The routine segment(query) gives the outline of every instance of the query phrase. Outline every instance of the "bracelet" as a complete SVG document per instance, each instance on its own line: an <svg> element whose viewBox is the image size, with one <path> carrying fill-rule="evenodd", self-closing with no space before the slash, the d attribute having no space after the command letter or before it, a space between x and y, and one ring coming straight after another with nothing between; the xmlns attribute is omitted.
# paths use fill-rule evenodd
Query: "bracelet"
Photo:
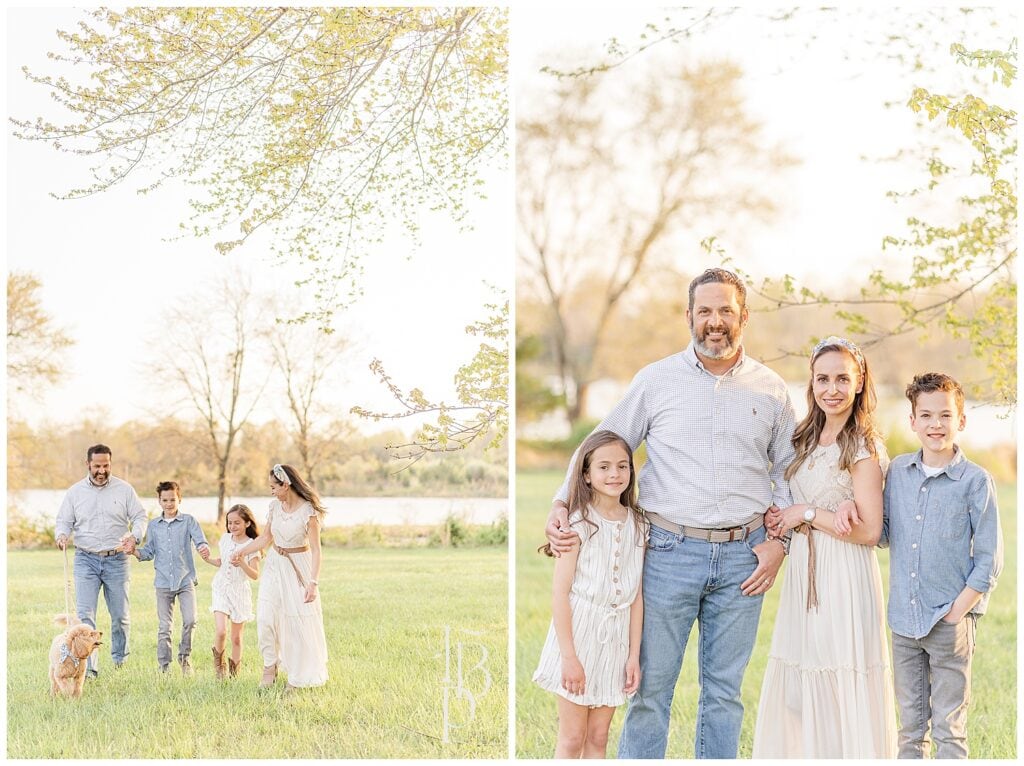
<svg viewBox="0 0 1024 766"><path fill-rule="evenodd" d="M775 541L780 543L783 547L784 555L788 555L789 551L789 546L785 538L781 536L769 536L765 538L768 541Z"/></svg>

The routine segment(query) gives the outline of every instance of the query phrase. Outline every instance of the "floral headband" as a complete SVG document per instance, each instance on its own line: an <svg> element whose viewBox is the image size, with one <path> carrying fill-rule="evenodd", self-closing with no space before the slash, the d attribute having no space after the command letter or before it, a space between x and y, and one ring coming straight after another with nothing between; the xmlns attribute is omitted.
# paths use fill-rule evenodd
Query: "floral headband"
<svg viewBox="0 0 1024 766"><path fill-rule="evenodd" d="M816 358L823 348L830 346L839 346L849 351L859 366L861 376L864 377L866 368L864 356L858 346L851 341L847 339L832 335L821 340L814 348L811 355L811 362Z"/></svg>
<svg viewBox="0 0 1024 766"><path fill-rule="evenodd" d="M272 473L277 480L282 484L287 485L291 485L291 482L286 471L281 464L275 464L272 469Z"/></svg>

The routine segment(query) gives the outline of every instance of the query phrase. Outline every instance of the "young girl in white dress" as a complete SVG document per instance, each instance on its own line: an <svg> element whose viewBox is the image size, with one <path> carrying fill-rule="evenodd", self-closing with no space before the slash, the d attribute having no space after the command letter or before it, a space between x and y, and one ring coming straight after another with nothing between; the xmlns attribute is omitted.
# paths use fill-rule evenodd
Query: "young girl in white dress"
<svg viewBox="0 0 1024 766"><path fill-rule="evenodd" d="M318 582L321 565L320 529L325 510L316 491L289 465L278 464L270 471L270 491L273 496L264 528L260 535L233 555L232 562L239 561L253 552L269 548L257 600L257 623L258 639L264 667L260 686L269 687L275 683L279 667L287 676L288 689L324 685L327 680L327 652Z"/></svg>
<svg viewBox="0 0 1024 766"><path fill-rule="evenodd" d="M219 568L212 582L212 610L215 620L215 643L212 649L215 673L218 679L225 679L225 668L224 655L229 622L232 648L228 663L228 671L231 677L237 676L241 661L243 643L242 639L245 623L253 619L251 580L257 580L260 554L256 551L243 558L236 567L230 563L231 556L250 541L258 537L258 529L250 509L245 504L236 504L229 509L225 517L227 533L222 536L219 543L219 558L208 558L208 563Z"/></svg>
<svg viewBox="0 0 1024 766"><path fill-rule="evenodd" d="M558 731L555 758L605 758L609 727L616 707L637 690L640 680L639 654L643 614L641 580L648 525L636 503L636 482L631 450L622 438L611 431L597 431L584 440L568 493L569 525L579 536L581 545L555 559L552 609L553 619L533 681L557 695ZM553 556L548 544L538 550Z"/></svg>
<svg viewBox="0 0 1024 766"><path fill-rule="evenodd" d="M796 505L768 517L767 522L776 536L793 528L788 567L781 595L756 719L753 747L753 758L834 758L885 759L897 757L895 711L880 572L874 548L882 530L882 481L888 459L873 422L875 392L868 365L860 349L847 339L830 336L818 344L812 352L807 415L794 431L795 460L784 472ZM854 502L861 522L851 531L844 517Z"/></svg>

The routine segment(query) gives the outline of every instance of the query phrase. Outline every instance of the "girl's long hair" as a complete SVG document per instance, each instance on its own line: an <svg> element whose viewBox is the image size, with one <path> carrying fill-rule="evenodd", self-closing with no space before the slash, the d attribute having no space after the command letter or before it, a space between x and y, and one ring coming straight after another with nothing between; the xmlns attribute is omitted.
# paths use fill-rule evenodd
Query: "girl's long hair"
<svg viewBox="0 0 1024 766"><path fill-rule="evenodd" d="M619 497L619 502L627 508L634 523L641 543L645 540L648 523L643 512L637 504L637 491L636 474L632 451L627 442L619 435L611 431L601 430L590 434L579 448L568 488L568 514L579 511L584 522L598 530L598 525L590 517L590 508L595 492L585 478L590 469L593 453L598 449L606 445L616 443L622 446L628 456L630 475L627 485ZM538 551L550 556L554 556L549 543L539 547Z"/></svg>
<svg viewBox="0 0 1024 766"><path fill-rule="evenodd" d="M862 389L855 396L851 412L836 439L840 449L839 469L848 471L852 468L856 454L862 441L871 455L877 455L876 439L880 438L873 416L877 401L872 375L865 356ZM785 479L789 480L817 446L827 418L815 400L814 393L813 367L816 360L826 353L841 352L853 359L849 350L839 344L831 344L822 347L810 360L811 376L807 390L808 413L795 429L792 440L796 455L784 474ZM859 373L859 366L854 360Z"/></svg>
<svg viewBox="0 0 1024 766"><path fill-rule="evenodd" d="M251 539L257 538L259 534L257 524L252 512L249 507L243 504L238 504L231 506L225 515L225 528L227 531L227 516L232 513L238 513L240 517L246 524L244 531L245 535Z"/></svg>
<svg viewBox="0 0 1024 766"><path fill-rule="evenodd" d="M318 518L322 521L326 511L316 490L297 473L295 468L287 464L280 464L288 477L292 490L301 498L310 503L313 508L318 514ZM274 475L273 471L270 471L270 477L276 484L283 484Z"/></svg>

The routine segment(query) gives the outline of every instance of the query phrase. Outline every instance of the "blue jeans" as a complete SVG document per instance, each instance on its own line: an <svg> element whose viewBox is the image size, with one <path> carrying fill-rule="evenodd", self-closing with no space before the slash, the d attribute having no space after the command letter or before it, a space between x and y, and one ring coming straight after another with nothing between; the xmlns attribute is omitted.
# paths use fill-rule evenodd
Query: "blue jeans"
<svg viewBox="0 0 1024 766"><path fill-rule="evenodd" d="M754 646L763 596L744 596L739 586L757 567L757 559L751 547L764 541L765 529L756 530L746 541L712 543L677 535L652 525L643 576L644 619L640 654L641 684L629 704L619 744L618 758L664 758L667 745L670 710L687 642L694 620L699 624L698 671L700 690L694 751L697 758L736 758L743 714L740 692L743 676Z"/></svg>
<svg viewBox="0 0 1024 766"><path fill-rule="evenodd" d="M128 591L130 572L127 553L120 553L104 558L80 549L76 549L74 563L74 573L77 615L80 620L95 629L99 594L102 587L111 622L110 647L114 665L120 665L128 654L129 618L129 598ZM97 668L96 651L88 659L88 670L96 672Z"/></svg>

